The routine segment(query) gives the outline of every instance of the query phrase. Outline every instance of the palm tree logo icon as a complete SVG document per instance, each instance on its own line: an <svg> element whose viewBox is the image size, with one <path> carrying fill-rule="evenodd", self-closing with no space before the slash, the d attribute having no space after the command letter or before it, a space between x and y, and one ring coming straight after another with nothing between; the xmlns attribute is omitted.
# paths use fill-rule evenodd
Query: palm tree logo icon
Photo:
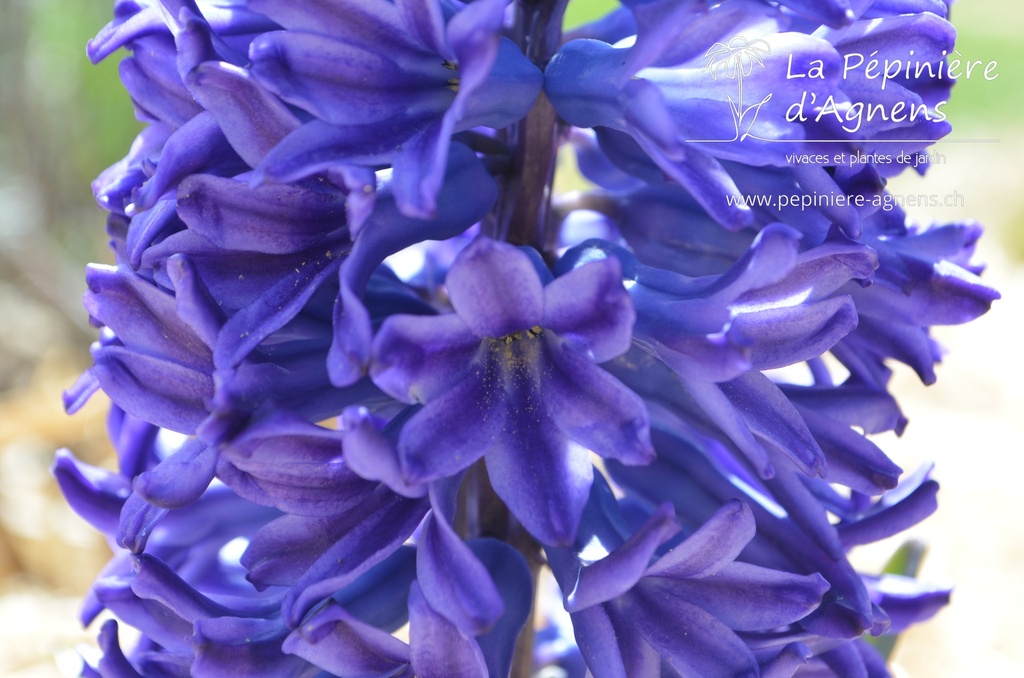
<svg viewBox="0 0 1024 678"><path fill-rule="evenodd" d="M733 139L724 141L734 141L746 139L761 107L772 98L771 92L758 102L747 107L743 106L743 78L752 75L755 63L763 69L765 65L761 55L771 54L770 45L763 39L748 40L742 36L736 35L726 44L717 41L704 55L706 62L702 72L709 72L716 81L720 75L737 81L737 99L728 98L735 126L735 135Z"/></svg>

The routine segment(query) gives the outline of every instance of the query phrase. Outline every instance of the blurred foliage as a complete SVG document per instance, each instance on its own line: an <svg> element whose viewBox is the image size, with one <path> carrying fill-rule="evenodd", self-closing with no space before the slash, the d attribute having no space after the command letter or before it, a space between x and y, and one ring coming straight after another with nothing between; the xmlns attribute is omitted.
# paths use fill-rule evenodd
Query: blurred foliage
<svg viewBox="0 0 1024 678"><path fill-rule="evenodd" d="M1024 80L1022 70L1024 62L1024 45L1019 38L1019 22L1014 20L1015 6L1006 0L963 0L954 4L949 18L957 29L957 50L961 59L979 60L985 63L996 61L998 78L987 82L976 72L970 79L960 78L954 88L950 103L945 109L954 128L962 125L971 128L989 129L993 134L1001 127L1019 124L1019 116L1024 96Z"/></svg>
<svg viewBox="0 0 1024 678"><path fill-rule="evenodd" d="M25 385L40 357L64 345L84 346L94 335L79 301L84 288L82 269L87 261L109 261L103 230L104 217L92 201L90 182L103 169L124 155L141 126L134 118L130 102L117 77L117 56L96 67L85 56L85 43L110 19L111 3L98 0L71 3L54 0L5 0L0 28L0 199L5 207L0 212L0 307L6 318L0 326L0 391Z"/></svg>
<svg viewBox="0 0 1024 678"><path fill-rule="evenodd" d="M90 177L122 156L141 125L135 121L129 99L117 76L119 54L95 66L85 56L85 44L109 19L109 7L104 2L74 3L37 2L25 3L28 8L28 33L33 38L26 46L26 73L31 77L27 84L31 94L42 102L42 111L47 117L48 126L66 129L60 142L70 167L79 176ZM72 119L66 119L69 112L73 112Z"/></svg>
<svg viewBox="0 0 1024 678"><path fill-rule="evenodd" d="M118 54L96 67L85 57L85 44L110 18L110 4L98 1L66 3L55 0L14 0L5 4L2 32L3 102L4 170L31 180L48 210L42 227L62 231L74 240L62 242L71 246L96 242L95 231L67 224L68 214L91 202L90 181L104 168L123 156L141 125L134 118L130 102L117 77ZM100 214L93 210L93 224Z"/></svg>
<svg viewBox="0 0 1024 678"><path fill-rule="evenodd" d="M919 575L927 549L926 545L918 540L907 540L897 549L886 563L880 573L882 575L895 575L915 578ZM865 640L875 648L886 661L890 659L900 638L899 634L884 634L877 636L865 635Z"/></svg>
<svg viewBox="0 0 1024 678"><path fill-rule="evenodd" d="M569 3L565 15L564 26L567 28L572 28L584 23L596 19L620 5L616 0L574 0Z"/></svg>

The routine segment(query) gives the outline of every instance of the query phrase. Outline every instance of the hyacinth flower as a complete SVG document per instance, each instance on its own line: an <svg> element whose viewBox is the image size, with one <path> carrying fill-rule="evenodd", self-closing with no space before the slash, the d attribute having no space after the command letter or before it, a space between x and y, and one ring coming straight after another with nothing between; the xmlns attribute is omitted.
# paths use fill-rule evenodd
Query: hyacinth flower
<svg viewBox="0 0 1024 678"><path fill-rule="evenodd" d="M545 91L562 117L576 126L606 128L631 137L666 176L687 189L714 218L730 229L751 225L751 216L738 196L748 192L724 160L755 168L788 167L806 188L822 194L831 189L831 180L822 167L791 164L788 159L803 138L837 143L809 145L805 152L891 152L891 159L918 150L949 132L940 102L948 98L951 80L896 74L883 90L849 62L865 55L924 63L936 74L945 55L951 52L955 30L940 16L909 3L898 16L876 16L861 2L860 16L846 9L842 27L832 29L813 24L802 31L782 8L725 2L705 11L699 3L673 2L627 3L635 16L636 35L613 45L600 39L570 40L546 70ZM733 78L739 81L749 105L733 100ZM903 169L895 161L876 166L887 177ZM901 146L870 144L873 139L908 139ZM620 144L609 143L609 154L621 155ZM702 46L710 35L714 44L704 52ZM905 47L906 36L912 36L913 46ZM620 167L629 161L617 157Z"/></svg>
<svg viewBox="0 0 1024 678"><path fill-rule="evenodd" d="M721 676L758 674L759 662L737 631L781 627L806 616L817 607L829 586L820 575L801 576L734 562L754 531L754 519L746 505L738 501L726 505L662 557L655 557L658 547L677 533L681 525L673 519L670 504L659 507L627 540L615 530L623 523L609 486L596 483L584 520L585 532L575 549L547 549L549 563L565 594L565 608L571 615L578 644L595 676L653 675L662 660L683 675ZM772 663L787 661L785 652L771 658L763 670L773 672ZM753 590L767 595L768 605L750 596Z"/></svg>
<svg viewBox="0 0 1024 678"><path fill-rule="evenodd" d="M971 257L981 229L971 223L910 227L904 210L822 205L801 209L743 205L742 194L885 196L885 179L905 169L899 161L843 166L793 166L785 156L814 139L837 152L924 148L950 129L938 116L951 83L905 72L888 78L884 91L861 74L840 77L841 64L866 51L897 58L911 45L923 63L940 64L953 39L944 2L631 0L590 24L563 33L564 0L116 1L113 20L88 47L95 61L127 48L120 75L145 126L126 156L93 182L97 203L106 213L113 263L88 268L85 308L99 331L90 368L64 395L70 413L101 389L112 400L109 433L118 455L117 471L91 467L59 452L53 471L70 506L106 537L115 555L85 600L83 623L112 613L99 631L100 658L82 668L87 676L529 676L557 666L571 676L886 676L889 670L868 639L924 621L949 601L946 588L853 569L849 552L908 530L935 510L937 485L927 468L908 476L870 437L909 425L889 388L891 360L905 362L930 384L939 353L929 327L972 321L996 299ZM593 189L554 196L556 158L570 148ZM857 111L900 104L925 110L917 120L856 120ZM125 624L140 632L130 644L118 635ZM786 78L819 67L821 78ZM785 114L802 101L805 119Z"/></svg>
<svg viewBox="0 0 1024 678"><path fill-rule="evenodd" d="M543 285L529 255L481 236L462 251L448 273L445 283L456 314L427 317L394 315L385 321L375 339L371 377L383 390L398 399L425 406L404 424L397 448L404 478L421 482L455 474L483 456L495 490L530 532L547 544L573 540L592 477L590 452L638 465L651 459L643 402L593 363L605 362L629 349L634 315L618 266L611 260L593 263ZM507 283L520 290L514 304L502 299Z"/></svg>

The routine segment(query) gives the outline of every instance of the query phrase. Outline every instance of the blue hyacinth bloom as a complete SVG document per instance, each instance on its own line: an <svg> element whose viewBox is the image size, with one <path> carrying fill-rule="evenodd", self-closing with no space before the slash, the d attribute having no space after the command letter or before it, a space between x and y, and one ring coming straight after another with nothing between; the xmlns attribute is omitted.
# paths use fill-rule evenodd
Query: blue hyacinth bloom
<svg viewBox="0 0 1024 678"><path fill-rule="evenodd" d="M945 1L629 0L595 22L563 33L565 1L449 0L116 0L113 19L88 46L95 61L127 48L120 76L145 127L126 156L93 182L97 203L106 213L113 264L89 266L84 308L99 331L91 366L64 395L70 413L101 389L112 401L108 432L119 457L117 470L93 468L61 450L52 470L70 506L108 539L115 555L86 598L82 622L113 614L98 632L101 657L86 676L454 676L527 678L545 670L602 677L719 676L887 676L885 660L865 639L924 621L948 602L949 591L907 578L856 571L849 552L900 533L937 510L929 466L907 475L870 436L909 425L888 387L894 359L932 383L939 354L929 328L974 320L998 298L971 257L981 229L972 223L913 226L904 210L885 207L887 178L907 169L905 161L794 163L792 153L918 152L951 129L942 112L951 82L929 76L954 46ZM873 79L855 64L862 54L901 58L912 48L922 70ZM572 151L592 188L554 197L557 158ZM788 197L788 204L746 204L754 194ZM140 639L122 648L118 625L135 627Z"/></svg>

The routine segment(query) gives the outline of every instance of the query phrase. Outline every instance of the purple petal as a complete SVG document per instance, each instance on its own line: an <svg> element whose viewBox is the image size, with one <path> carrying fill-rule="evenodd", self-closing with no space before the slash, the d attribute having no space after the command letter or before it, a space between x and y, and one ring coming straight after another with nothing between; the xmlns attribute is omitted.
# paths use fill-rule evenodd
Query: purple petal
<svg viewBox="0 0 1024 678"><path fill-rule="evenodd" d="M697 530L680 544L663 556L646 570L645 577L683 578L712 575L736 558L749 541L753 538L755 531L754 519L749 507L739 500L730 500Z"/></svg>
<svg viewBox="0 0 1024 678"><path fill-rule="evenodd" d="M146 469L158 463L160 459L156 443L161 429L145 421L132 417L119 408L111 406L107 418L107 433L117 453L119 474L126 478L133 478Z"/></svg>
<svg viewBox="0 0 1024 678"><path fill-rule="evenodd" d="M543 85L543 74L512 40L499 36L503 29L507 0L483 0L468 5L454 16L446 28L448 39L457 58L460 71L458 94L443 119L443 135L480 126L486 126L498 129L508 126L524 117L532 107Z"/></svg>
<svg viewBox="0 0 1024 678"><path fill-rule="evenodd" d="M173 296L159 289L151 283L122 268L92 265L87 268L86 278L89 289L84 299L84 304L92 317L111 329L123 343L134 351L175 361L185 367L197 370L204 369L209 365L210 351L193 330L177 317Z"/></svg>
<svg viewBox="0 0 1024 678"><path fill-rule="evenodd" d="M573 350L547 341L548 354L546 369L542 370L540 394L536 397L543 397L550 418L568 438L603 457L617 459L627 464L648 464L654 459L654 452L650 440L648 415L644 401L607 372L587 361Z"/></svg>
<svg viewBox="0 0 1024 678"><path fill-rule="evenodd" d="M230 617L197 620L194 624L193 644L195 649L195 659L191 666L191 675L197 678L219 678L229 675L272 675L284 678L300 678L310 672L310 666L298 656L284 654L281 645L288 632L279 621Z"/></svg>
<svg viewBox="0 0 1024 678"><path fill-rule="evenodd" d="M710 383L680 375L687 390L699 407L715 425L719 427L747 458L762 478L772 477L775 472L766 450L755 438L746 424L741 414L727 397L718 384Z"/></svg>
<svg viewBox="0 0 1024 678"><path fill-rule="evenodd" d="M111 346L95 349L93 374L111 400L128 413L164 428L191 435L207 416L206 402L213 396L213 384L209 374L161 358L138 354L123 347Z"/></svg>
<svg viewBox="0 0 1024 678"><path fill-rule="evenodd" d="M617 632L603 606L592 606L572 615L573 628L577 643L591 671L596 678L628 678L621 651Z"/></svg>
<svg viewBox="0 0 1024 678"><path fill-rule="evenodd" d="M138 117L143 120L158 121L179 129L195 116L202 114L202 108L191 96L180 81L176 65L176 51L174 43L169 35L156 34L141 37L133 47L133 54L119 63L119 72L122 82L132 98Z"/></svg>
<svg viewBox="0 0 1024 678"><path fill-rule="evenodd" d="M752 210L746 206L734 181L719 161L711 156L693 147L688 148L684 159L674 159L667 156L651 142L644 139L639 139L640 145L644 150L670 178L689 191L705 210L724 227L731 230L739 230L749 225L753 220Z"/></svg>
<svg viewBox="0 0 1024 678"><path fill-rule="evenodd" d="M892 634L899 633L912 625L929 619L950 602L951 588L924 584L909 577L893 575L884 575L877 578L865 579L872 597L881 606L892 621L887 633Z"/></svg>
<svg viewBox="0 0 1024 678"><path fill-rule="evenodd" d="M784 647L778 655L761 666L761 678L791 678L800 667L806 664L812 653L803 643L790 643Z"/></svg>
<svg viewBox="0 0 1024 678"><path fill-rule="evenodd" d="M830 673L848 678L871 678L867 671L864 660L858 651L854 643L844 643L816 656L825 664Z"/></svg>
<svg viewBox="0 0 1024 678"><path fill-rule="evenodd" d="M431 607L417 582L413 582L409 593L410 639L410 651L413 669L420 676L460 676L485 678L488 674L486 662L478 645L472 637L442 616Z"/></svg>
<svg viewBox="0 0 1024 678"><path fill-rule="evenodd" d="M345 199L340 190L322 183L301 185L268 184L254 188L237 180L199 174L186 177L178 187L177 213L191 230L223 249L281 254L298 252L317 245L328 233L345 229Z"/></svg>
<svg viewBox="0 0 1024 678"><path fill-rule="evenodd" d="M139 475L132 484L133 490L149 503L165 508L177 508L192 503L200 497L213 479L217 453L213 447L208 446L197 438L191 438L180 449L150 470Z"/></svg>
<svg viewBox="0 0 1024 678"><path fill-rule="evenodd" d="M571 128L569 140L573 147L577 165L582 176L603 189L627 191L642 190L647 186L644 182L615 165L603 152L597 142L596 132L589 129ZM628 214L619 214L618 226L635 250L638 250L637 244L630 237L630 230L642 228L636 219L627 224L622 221L632 216ZM665 221L651 220L643 223L649 228L659 228ZM656 263L643 256L642 252L637 253L648 263ZM721 230L718 225L708 218L707 221L714 224L714 229ZM688 195L685 191L679 191Z"/></svg>
<svg viewBox="0 0 1024 678"><path fill-rule="evenodd" d="M460 143L450 146L444 183L437 197L438 214L428 222L402 214L391 197L390 182L383 182L380 198L366 228L361 230L348 259L343 263L340 275L341 287L340 304L335 307L335 333L329 356L332 380L341 386L362 375L369 356L369 338L372 333L370 317L362 301L372 274L386 258L425 239L445 240L460 234L483 216L493 203L497 192L496 184L472 151Z"/></svg>
<svg viewBox="0 0 1024 678"><path fill-rule="evenodd" d="M423 482L453 475L468 467L485 453L506 419L504 398L490 391L482 375L484 368L477 367L460 382L426 405L404 425L397 444L404 477L407 482Z"/></svg>
<svg viewBox="0 0 1024 678"><path fill-rule="evenodd" d="M426 509L424 500L405 499L389 492L380 492L380 499L372 498L366 504L364 516L361 522L328 547L287 594L281 609L287 624L294 626L317 603L353 581L399 548L421 522ZM274 553L263 551L270 560L274 558Z"/></svg>
<svg viewBox="0 0 1024 678"><path fill-rule="evenodd" d="M181 229L182 223L177 217L175 201L169 198L158 200L153 207L137 214L131 219L125 241L125 246L131 267L137 271L141 266L143 257L146 249L158 240Z"/></svg>
<svg viewBox="0 0 1024 678"><path fill-rule="evenodd" d="M567 440L548 416L528 412L524 409L509 411L508 433L496 441L486 456L487 470L494 489L527 530L545 545L562 545L572 543L576 537L580 518L587 501L593 477L593 468L588 452Z"/></svg>
<svg viewBox="0 0 1024 678"><path fill-rule="evenodd" d="M744 293L770 286L786 279L799 260L798 253L800 234L793 229L780 223L769 225L758 233L747 252L725 273L713 280L706 293L713 300L729 303L741 298Z"/></svg>
<svg viewBox="0 0 1024 678"><path fill-rule="evenodd" d="M425 496L427 490L426 485L410 484L405 482L393 433L387 436L380 429L380 425L364 406L351 406L344 410L341 417L344 434L344 457L349 468L363 478L382 482L398 494L412 498ZM404 418L399 419L403 415L396 415L397 422L393 420L388 427L401 424Z"/></svg>
<svg viewBox="0 0 1024 678"><path fill-rule="evenodd" d="M262 589L271 585L293 585L304 576L311 582L336 570L344 575L362 567L369 559L377 557L376 549L380 548L379 540L399 539L405 529L410 533L418 524L426 510L425 502L406 501L385 490L378 489L354 508L340 515L311 517L287 515L263 525L252 537L240 563L248 570L247 578ZM332 550L341 552L346 548L350 550L341 563L324 556ZM388 525L388 519L393 521L391 528L380 532L377 525ZM413 522L411 528L403 524ZM310 570L316 564L316 571ZM388 554L384 553L378 561Z"/></svg>
<svg viewBox="0 0 1024 678"><path fill-rule="evenodd" d="M231 614L229 609L210 600L187 583L165 563L150 554L141 554L136 557L135 575L131 580L132 591L142 599L161 603L176 615L185 621L194 622L199 619L224 616Z"/></svg>
<svg viewBox="0 0 1024 678"><path fill-rule="evenodd" d="M409 403L422 403L429 402L465 378L474 361L474 356L481 348L481 341L457 314L447 314L432 317L397 315L387 318L374 339L370 376L378 387L396 399Z"/></svg>
<svg viewBox="0 0 1024 678"><path fill-rule="evenodd" d="M865 436L850 428L804 407L798 407L798 411L821 446L828 464L827 480L838 483L869 495L876 495L895 487L902 470L887 457L882 450Z"/></svg>
<svg viewBox="0 0 1024 678"><path fill-rule="evenodd" d="M491 539L476 539L469 542L469 546L485 567L496 584L504 606L505 612L490 632L478 637L477 641L486 659L490 676L504 676L509 674L517 641L530 616L534 596L533 579L526 561L520 553L506 543Z"/></svg>
<svg viewBox="0 0 1024 678"><path fill-rule="evenodd" d="M218 335L225 321L225 314L200 278L192 261L183 253L171 257L166 264L167 275L174 288L177 314L202 340L212 350Z"/></svg>
<svg viewBox="0 0 1024 678"><path fill-rule="evenodd" d="M684 47L697 41L695 36L686 34L686 28L695 29L694 23L700 30L700 44L704 44L712 34L713 24L709 26L723 11L700 14L704 8L688 3L662 2L634 2L631 8L637 23L637 39L635 45L631 47L623 70L628 74L633 75L658 60L666 49ZM678 54L672 59L677 63L688 59ZM730 21L729 29L734 29L734 22ZM753 12L753 8L745 8L749 12ZM727 6L715 9L726 10Z"/></svg>
<svg viewBox="0 0 1024 678"><path fill-rule="evenodd" d="M189 88L206 110L213 114L222 132L234 150L250 167L256 167L270 149L301 124L282 102L257 85L248 71L222 62L207 62L199 65L190 73L186 81Z"/></svg>
<svg viewBox="0 0 1024 678"><path fill-rule="evenodd" d="M504 612L504 607L494 582L482 565L443 517L433 514L425 522L417 552L417 578L424 588L424 596L433 611L447 620L461 633L475 635L488 632Z"/></svg>
<svg viewBox="0 0 1024 678"><path fill-rule="evenodd" d="M917 524L938 509L935 496L938 490L938 483L930 480L924 483L906 498L873 514L854 522L837 526L837 532L845 548L879 541L899 533Z"/></svg>
<svg viewBox="0 0 1024 678"><path fill-rule="evenodd" d="M664 664L663 658L659 655L659 651L644 638L643 631L628 618L618 614L613 614L612 618L626 673L629 676L657 675Z"/></svg>
<svg viewBox="0 0 1024 678"><path fill-rule="evenodd" d="M796 258L794 266L780 279L772 284L755 289L739 297L733 305L739 311L748 306L755 309L787 300L806 302L816 302L829 297L851 280L867 280L878 267L878 258L875 252L863 245L850 241L833 230L824 244L799 254Z"/></svg>
<svg viewBox="0 0 1024 678"><path fill-rule="evenodd" d="M799 363L821 355L856 327L858 319L855 305L849 297L838 297L811 304L767 309L754 313L742 313L733 320L732 326L739 334L752 338L751 357L753 369L764 370L777 368Z"/></svg>
<svg viewBox="0 0 1024 678"><path fill-rule="evenodd" d="M804 576L733 561L709 576L680 579L644 579L644 585L659 588L701 607L733 629L743 631L755 631L783 626L801 619L818 607L824 594L831 587L819 573Z"/></svg>
<svg viewBox="0 0 1024 678"><path fill-rule="evenodd" d="M936 325L959 324L975 319L989 310L993 301L999 299L999 293L985 285L978 276L945 260L929 265L920 263L915 266L913 288L906 292L894 290L881 286L873 286L866 290L855 289L851 292L859 308L863 307L865 313L880 318L898 317L905 322L923 325Z"/></svg>
<svg viewBox="0 0 1024 678"><path fill-rule="evenodd" d="M708 334L690 334L685 321L694 318L707 321L718 315L723 308L716 304L683 301L669 304L662 303L658 312L647 312L646 304L638 304L641 314L635 333L635 340L638 345L650 350L675 372L690 379L708 382L720 382L729 381L752 369L749 340L733 326L721 332L714 331Z"/></svg>
<svg viewBox="0 0 1024 678"><path fill-rule="evenodd" d="M298 268L294 268L278 275L278 282L268 289L262 291L258 298L232 316L223 326L214 351L214 362L219 367L236 367L266 338L283 327L296 316L319 289L335 275L347 246L334 241L309 254Z"/></svg>
<svg viewBox="0 0 1024 678"><path fill-rule="evenodd" d="M246 5L257 12L265 15L287 29L319 32L350 43L374 46L396 44L402 48L417 47L403 29L398 8L390 3L366 3L359 0L326 0L309 5L296 3L289 0L247 0Z"/></svg>
<svg viewBox="0 0 1024 678"><path fill-rule="evenodd" d="M406 121L395 119L372 123L338 126L315 119L293 131L267 154L253 175L253 183L260 183L268 180L283 183L294 182L322 172L334 170L341 166L390 164L394 157L395 149L411 135L426 127L427 121L409 125Z"/></svg>
<svg viewBox="0 0 1024 678"><path fill-rule="evenodd" d="M396 0L395 4L404 27L426 50L449 58L447 42L445 38L445 28L444 19L439 4L433 0Z"/></svg>
<svg viewBox="0 0 1024 678"><path fill-rule="evenodd" d="M62 393L62 404L66 413L70 415L75 413L85 406L92 395L101 389L101 385L93 369L88 369L81 374L76 380L74 384Z"/></svg>
<svg viewBox="0 0 1024 678"><path fill-rule="evenodd" d="M868 315L876 312L869 308L858 309L861 313L857 330L849 334L835 348L842 347L844 343L861 353L861 359L867 358L880 362L887 358L892 357L908 365L913 369L924 384L931 384L936 382L935 365L941 357L940 349L931 338L928 327L901 322L899 314L878 316ZM883 372L884 378L880 379L879 388L885 388L889 375ZM865 377L851 369L859 377Z"/></svg>
<svg viewBox="0 0 1024 678"><path fill-rule="evenodd" d="M776 445L808 475L822 475L825 464L823 453L801 417L779 388L759 372L750 372L720 386L721 390L741 415L746 424L754 434Z"/></svg>
<svg viewBox="0 0 1024 678"><path fill-rule="evenodd" d="M393 632L408 622L408 589L415 579L416 548L411 545L403 545L386 559L331 597L359 620L377 627Z"/></svg>
<svg viewBox="0 0 1024 678"><path fill-rule="evenodd" d="M641 587L636 590L637 595L626 597L622 612L625 623L630 623L659 653L666 662L682 674L713 678L757 677L757 663L749 648L736 634L714 616L682 599Z"/></svg>
<svg viewBox="0 0 1024 678"><path fill-rule="evenodd" d="M828 418L863 429L866 434L872 434L895 430L900 433L900 426L903 416L894 398L886 392L876 390L864 385L845 384L840 388L829 387L824 388L784 385L780 386L788 398L797 406L801 413L810 410Z"/></svg>
<svg viewBox="0 0 1024 678"><path fill-rule="evenodd" d="M109 577L94 583L94 590L104 606L125 623L141 631L144 636L161 645L172 653L191 653L191 644L192 624L181 618L160 603L139 598L129 587L129 578L119 578ZM142 673L146 675L144 667Z"/></svg>
<svg viewBox="0 0 1024 678"><path fill-rule="evenodd" d="M451 126L442 120L428 124L404 141L393 159L392 189L398 206L403 214L420 219L431 219L437 217L437 194L442 184L451 135Z"/></svg>
<svg viewBox="0 0 1024 678"><path fill-rule="evenodd" d="M116 532L121 509L130 491L128 483L124 477L105 470L87 465L79 461L67 449L60 449L57 453L51 470L65 499L74 512L103 534L112 535Z"/></svg>
<svg viewBox="0 0 1024 678"><path fill-rule="evenodd" d="M104 26L96 36L88 42L87 51L90 60L95 64L129 43L144 36L168 32L162 13L158 5L137 8L139 10L122 20L116 19Z"/></svg>
<svg viewBox="0 0 1024 678"><path fill-rule="evenodd" d="M256 303L261 297L280 284L283 276L291 274L293 287L295 280L304 280L312 264L322 265L321 260L341 257L349 249L344 231L336 231L337 238L327 238L320 246L290 254L269 254L220 248L188 228L170 236L148 249L143 256L143 267L153 269L157 282L163 286L173 287L168 262L176 256L184 255L191 261L199 279L225 315L233 315L239 310Z"/></svg>
<svg viewBox="0 0 1024 678"><path fill-rule="evenodd" d="M98 643L103 652L103 656L99 663L100 675L104 678L143 678L130 663L121 650L118 639L118 622L113 619L109 619L103 623L98 639Z"/></svg>
<svg viewBox="0 0 1024 678"><path fill-rule="evenodd" d="M843 550L834 527L830 522L825 509L802 481L806 476L801 472L794 469L788 462L780 459L782 470L772 478L764 481L778 502L786 511L791 519L824 551L831 557L838 560L842 557ZM775 452L777 458L782 452Z"/></svg>
<svg viewBox="0 0 1024 678"><path fill-rule="evenodd" d="M286 515L270 521L255 533L240 560L248 572L247 577L259 591L269 586L294 584L332 543L343 537L346 531L350 529L355 518L350 515L336 516L298 516Z"/></svg>
<svg viewBox="0 0 1024 678"><path fill-rule="evenodd" d="M532 262L525 254L513 246L480 236L460 253L446 277L446 284L451 302L457 313L479 338L497 338L536 326L542 322L544 312L543 287Z"/></svg>
<svg viewBox="0 0 1024 678"><path fill-rule="evenodd" d="M202 172L213 172L226 167L243 171L247 167L235 153L211 113L202 112L174 131L164 144L155 174L133 196L133 202L126 210L130 217L152 207L166 193L171 190L187 175Z"/></svg>
<svg viewBox="0 0 1024 678"><path fill-rule="evenodd" d="M461 75L458 95L444 118L453 122L452 129L457 132L483 126L499 129L506 127L523 118L534 104L543 85L543 74L523 53L517 45L506 37L494 39L501 28L504 0L489 0L485 2L474 2L450 22L448 29L456 52L460 58ZM482 29L465 44L460 44L453 30L461 17L477 10L489 11L497 15L496 30Z"/></svg>
<svg viewBox="0 0 1024 678"><path fill-rule="evenodd" d="M330 603L287 637L282 646L284 652L296 655L335 675L397 678L401 676L412 676L407 666L409 659L409 647L386 632L366 624L353 617L337 604Z"/></svg>
<svg viewBox="0 0 1024 678"><path fill-rule="evenodd" d="M675 519L671 505L663 504L643 526L623 544L608 555L592 564L584 566L580 571L573 589L566 597L565 609L572 614L592 606L609 601L627 593L643 576L658 547L682 527Z"/></svg>
<svg viewBox="0 0 1024 678"><path fill-rule="evenodd" d="M625 353L631 344L632 328L636 318L629 296L622 284L621 266L616 258L611 257L579 267L556 279L544 288L544 314L542 325L568 340L573 349L578 350L594 362L601 363Z"/></svg>
<svg viewBox="0 0 1024 678"><path fill-rule="evenodd" d="M279 412L249 423L244 432L222 447L218 476L242 496L256 503L274 506L288 513L298 515L337 515L349 510L367 498L376 486L355 474L342 460L342 436L340 432L313 425L303 419Z"/></svg>
<svg viewBox="0 0 1024 678"><path fill-rule="evenodd" d="M465 6L450 20L445 28L447 40L457 55L460 67L464 71L460 88L460 92L468 79L471 91L479 85L491 70L497 49L498 34L502 31L507 0L483 0Z"/></svg>
<svg viewBox="0 0 1024 678"><path fill-rule="evenodd" d="M169 27L174 35L177 52L176 64L179 78L195 96L195 91L191 86L189 74L205 62L210 63L223 62L227 65L241 66L245 64L244 55L231 48L211 26L200 13L199 7L191 0L176 0L166 6ZM277 28L267 23L263 26L269 29Z"/></svg>
<svg viewBox="0 0 1024 678"><path fill-rule="evenodd" d="M141 496L133 493L128 498L122 507L119 518L116 535L116 542L132 553L141 553L145 548L149 538L156 525L168 515L170 510L154 506L145 501Z"/></svg>
<svg viewBox="0 0 1024 678"><path fill-rule="evenodd" d="M447 86L450 71L443 66L443 60L423 52L406 52L401 45L389 40L386 48L362 46L343 42L322 34L293 31L275 31L258 36L250 45L251 71L259 83L286 101L313 114L319 119L335 125L362 125L390 119L406 120L405 129L431 118L440 118L456 96Z"/></svg>

